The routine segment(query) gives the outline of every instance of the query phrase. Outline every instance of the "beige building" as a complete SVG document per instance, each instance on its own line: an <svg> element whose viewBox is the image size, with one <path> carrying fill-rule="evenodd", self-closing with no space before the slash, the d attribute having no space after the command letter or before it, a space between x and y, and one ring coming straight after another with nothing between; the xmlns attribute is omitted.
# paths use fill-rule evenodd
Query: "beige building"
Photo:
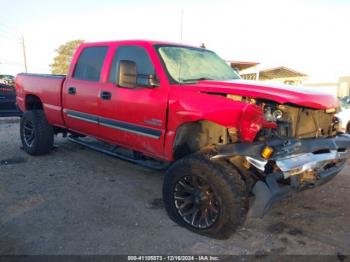
<svg viewBox="0 0 350 262"><path fill-rule="evenodd" d="M341 97L350 96L350 76L343 76L345 77L340 77L338 81L338 97Z"/></svg>
<svg viewBox="0 0 350 262"><path fill-rule="evenodd" d="M318 83L308 82L308 75L306 74L284 66L275 67L261 70L260 68L260 64L256 62L232 61L227 61L232 68L238 72L243 79L249 80L270 81L274 81L285 84L296 85L301 85L310 88L314 88L319 91L323 92L342 98L350 95L350 76L339 77L338 81L330 82L320 82Z"/></svg>
<svg viewBox="0 0 350 262"><path fill-rule="evenodd" d="M232 68L239 72L240 76L244 79L249 80L270 81L274 81L285 84L296 85L301 85L307 81L307 75L292 69L282 66L260 70L259 67L259 63L253 62L232 61L228 61L228 62Z"/></svg>
<svg viewBox="0 0 350 262"><path fill-rule="evenodd" d="M341 98L348 96L350 96L350 76L343 76L345 77L340 77L337 82L331 82L311 83L305 83L304 86L307 87L313 88L317 88L317 90L328 93Z"/></svg>

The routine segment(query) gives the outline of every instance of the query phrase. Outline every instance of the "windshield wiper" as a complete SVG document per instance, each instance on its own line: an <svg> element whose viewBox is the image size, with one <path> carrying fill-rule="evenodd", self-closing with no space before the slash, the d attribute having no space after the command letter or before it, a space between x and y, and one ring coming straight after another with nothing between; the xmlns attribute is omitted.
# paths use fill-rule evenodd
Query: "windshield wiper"
<svg viewBox="0 0 350 262"><path fill-rule="evenodd" d="M194 82L202 80L213 80L215 79L204 77L200 77L202 78L187 79L184 79L180 81L182 82Z"/></svg>

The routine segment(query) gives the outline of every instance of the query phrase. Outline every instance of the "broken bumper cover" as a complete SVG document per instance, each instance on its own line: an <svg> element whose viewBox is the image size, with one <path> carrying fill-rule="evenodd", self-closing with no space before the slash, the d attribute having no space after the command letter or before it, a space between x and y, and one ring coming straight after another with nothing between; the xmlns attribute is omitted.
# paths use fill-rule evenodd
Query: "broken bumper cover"
<svg viewBox="0 0 350 262"><path fill-rule="evenodd" d="M274 147L277 152L273 158L266 160L259 156L251 157L253 156L246 156L247 161L261 171L266 171L266 167L269 162L274 161L283 174L285 178L307 172L314 172L319 174L335 165L343 160L350 158L350 135L343 135L328 139L322 139L302 140L290 143L283 146Z"/></svg>
<svg viewBox="0 0 350 262"><path fill-rule="evenodd" d="M341 134L333 138L325 138L298 140L287 140L289 141L277 140L271 141L267 143L257 143L249 145L245 144L228 145L218 149L217 154L212 158L215 159L237 155L244 156L249 163L266 175L264 181L258 181L253 188L255 199L250 211L250 216L255 217L262 217L272 203L277 201L295 191L313 187L325 183L338 174L346 164L346 160L350 157L350 135L346 134ZM262 149L267 146L272 147L275 153L271 158L267 160L261 157ZM291 183L283 185L277 182L284 179L289 179Z"/></svg>

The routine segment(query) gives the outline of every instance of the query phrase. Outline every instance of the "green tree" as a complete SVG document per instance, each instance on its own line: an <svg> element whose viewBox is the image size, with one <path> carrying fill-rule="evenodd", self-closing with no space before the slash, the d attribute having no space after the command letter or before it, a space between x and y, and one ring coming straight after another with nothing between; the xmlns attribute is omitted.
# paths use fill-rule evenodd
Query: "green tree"
<svg viewBox="0 0 350 262"><path fill-rule="evenodd" d="M60 46L55 50L57 54L54 58L54 60L52 64L50 64L52 74L67 74L71 60L75 51L80 44L84 42L84 40L74 40L66 43Z"/></svg>

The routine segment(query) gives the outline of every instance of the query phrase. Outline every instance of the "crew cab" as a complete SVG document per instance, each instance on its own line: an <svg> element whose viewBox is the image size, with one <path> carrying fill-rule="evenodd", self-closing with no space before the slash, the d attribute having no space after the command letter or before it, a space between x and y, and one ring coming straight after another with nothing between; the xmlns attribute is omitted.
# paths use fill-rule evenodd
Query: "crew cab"
<svg viewBox="0 0 350 262"><path fill-rule="evenodd" d="M244 81L218 55L207 49L159 41L130 40L109 42L85 43L78 48L73 58L67 75L19 74L16 79L17 101L19 108L24 112L20 125L20 133L24 150L33 156L47 153L52 149L55 134L62 133L69 136L70 140L108 154L150 167L167 169L163 186L163 199L169 217L182 226L195 232L216 238L227 238L243 222L247 215L254 217L262 217L272 203L292 193L319 185L329 180L341 171L350 155L350 136L339 131L339 124L335 115L339 109L339 102L330 95L315 93L290 86L277 86L265 83Z"/></svg>

